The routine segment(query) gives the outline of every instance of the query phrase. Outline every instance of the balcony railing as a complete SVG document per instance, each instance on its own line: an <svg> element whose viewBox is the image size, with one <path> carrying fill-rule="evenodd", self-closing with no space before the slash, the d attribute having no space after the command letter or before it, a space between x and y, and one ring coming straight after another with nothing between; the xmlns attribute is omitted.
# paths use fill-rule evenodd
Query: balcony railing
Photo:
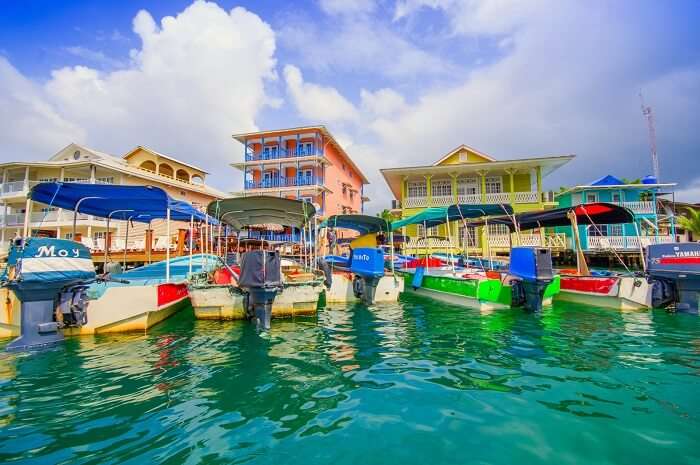
<svg viewBox="0 0 700 465"><path fill-rule="evenodd" d="M643 236L639 237L635 236L588 236L588 249L593 250L638 250L640 246L645 247L652 244L667 243L674 242L673 236L664 235L660 236Z"/></svg>
<svg viewBox="0 0 700 465"><path fill-rule="evenodd" d="M297 177L278 177L256 181L251 181L249 180L245 181L245 189L254 189L273 188L290 187L309 186L322 184L322 178L315 176L301 176Z"/></svg>
<svg viewBox="0 0 700 465"><path fill-rule="evenodd" d="M308 149L301 147L293 149L285 149L248 151L245 156L245 161L274 160L288 158L315 156L322 156L324 152L319 148L315 147Z"/></svg>
<svg viewBox="0 0 700 465"><path fill-rule="evenodd" d="M624 207L630 209L633 213L640 214L652 214L656 213L655 208L655 203L651 201L635 201L631 202L613 202L616 204Z"/></svg>
<svg viewBox="0 0 700 465"><path fill-rule="evenodd" d="M518 204L529 203L538 203L541 195L536 192L513 192L514 203ZM501 193L489 193L485 195L485 203L490 204L512 204L511 193L505 192ZM428 207L428 197L406 197L403 202L404 208L417 208ZM484 203L481 194L465 194L457 196L457 202L464 204L480 204ZM445 206L456 203L453 196L432 196L431 206Z"/></svg>
<svg viewBox="0 0 700 465"><path fill-rule="evenodd" d="M300 242L301 238L299 233L279 233L267 231L266 232L256 231L250 231L247 236L252 239L261 239L269 241L284 242Z"/></svg>
<svg viewBox="0 0 700 465"><path fill-rule="evenodd" d="M42 212L32 212L30 216L30 223L34 226L41 224L49 225L53 223L57 223L61 222L65 223L69 223L73 221L73 211L57 210L56 211ZM0 225L7 226L20 226L24 225L25 213L11 213L4 216L0 214ZM77 221L85 221L90 219L90 216L85 214L79 213L77 217ZM105 221L104 218L93 218L94 221Z"/></svg>

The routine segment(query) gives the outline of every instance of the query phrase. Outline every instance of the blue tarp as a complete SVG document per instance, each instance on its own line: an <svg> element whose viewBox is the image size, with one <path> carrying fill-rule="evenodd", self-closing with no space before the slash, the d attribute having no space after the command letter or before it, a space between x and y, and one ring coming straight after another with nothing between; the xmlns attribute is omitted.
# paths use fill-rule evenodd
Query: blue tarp
<svg viewBox="0 0 700 465"><path fill-rule="evenodd" d="M56 207L104 218L110 217L117 220L131 220L146 223L154 219L166 219L168 206L172 220L183 221L189 221L192 216L196 219L202 221L206 220L206 214L198 211L189 203L170 198L163 189L152 186L134 186L76 183L52 182L45 182L34 186L30 193L32 200ZM216 221L210 218L210 222Z"/></svg>

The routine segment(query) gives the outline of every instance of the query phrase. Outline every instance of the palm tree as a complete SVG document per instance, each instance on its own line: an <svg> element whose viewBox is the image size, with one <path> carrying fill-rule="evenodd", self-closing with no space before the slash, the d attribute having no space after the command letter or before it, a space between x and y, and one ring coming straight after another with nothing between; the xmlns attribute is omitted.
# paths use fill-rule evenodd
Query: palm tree
<svg viewBox="0 0 700 465"><path fill-rule="evenodd" d="M688 208L685 216L680 216L678 219L678 226L683 229L691 233L694 238L700 238L700 209L696 209Z"/></svg>
<svg viewBox="0 0 700 465"><path fill-rule="evenodd" d="M376 214L376 216L390 222L394 220L394 217L390 210L386 209L385 209L381 212Z"/></svg>

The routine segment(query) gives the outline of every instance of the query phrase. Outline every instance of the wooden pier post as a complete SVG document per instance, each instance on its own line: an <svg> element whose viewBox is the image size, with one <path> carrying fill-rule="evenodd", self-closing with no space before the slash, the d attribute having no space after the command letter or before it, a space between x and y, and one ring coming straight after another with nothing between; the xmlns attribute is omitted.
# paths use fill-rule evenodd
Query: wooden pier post
<svg viewBox="0 0 700 465"><path fill-rule="evenodd" d="M188 230L183 228L180 228L179 230L178 228L177 247L176 256L183 256L184 254L186 239L186 235Z"/></svg>

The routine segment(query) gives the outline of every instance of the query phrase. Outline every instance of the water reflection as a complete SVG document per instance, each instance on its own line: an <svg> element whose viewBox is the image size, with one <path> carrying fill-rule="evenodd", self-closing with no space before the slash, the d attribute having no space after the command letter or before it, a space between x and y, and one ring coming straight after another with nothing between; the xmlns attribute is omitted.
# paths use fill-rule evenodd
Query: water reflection
<svg viewBox="0 0 700 465"><path fill-rule="evenodd" d="M468 448L471 460L491 463L578 462L568 451L576 451L583 433L594 446L581 463L639 463L634 450L663 450L664 459L676 464L698 459L696 444L700 410L695 394L700 386L699 318L656 312L621 313L572 305L556 306L536 315L513 309L489 313L417 299L405 299L399 305L335 306L320 311L318 316L275 321L270 332L260 336L249 323L195 321L181 314L146 335L109 335L71 339L60 348L37 355L0 354L0 461L33 459L39 463L171 462L176 463L220 462L355 463L365 457L381 457L385 462L417 463L451 460ZM612 434L625 445L625 454L616 455L608 446Z"/></svg>

